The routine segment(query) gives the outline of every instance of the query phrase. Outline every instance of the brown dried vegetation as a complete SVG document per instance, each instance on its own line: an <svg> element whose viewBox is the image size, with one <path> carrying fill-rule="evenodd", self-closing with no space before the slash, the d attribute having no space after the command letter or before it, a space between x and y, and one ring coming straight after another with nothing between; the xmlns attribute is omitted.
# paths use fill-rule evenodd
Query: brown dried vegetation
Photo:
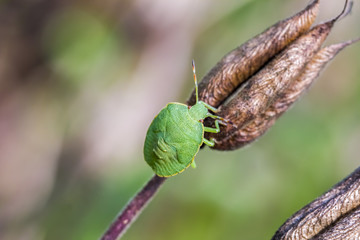
<svg viewBox="0 0 360 240"><path fill-rule="evenodd" d="M333 240L344 239L359 239L360 235L360 168L357 168L352 174L336 185L330 190L300 210L291 217L281 226L273 237L272 240L285 239L291 240L310 239L329 239Z"/></svg>
<svg viewBox="0 0 360 240"><path fill-rule="evenodd" d="M304 10L289 18L278 22L260 34L256 36L224 56L210 71L199 84L199 99L206 102L215 107L219 106L221 102L243 82L262 67L267 61L286 47L291 42L308 30L315 20L319 6L319 0L315 0L307 6ZM188 102L189 106L195 104L195 92L193 92L191 97Z"/></svg>
<svg viewBox="0 0 360 240"><path fill-rule="evenodd" d="M350 41L334 45L327 48L321 49L323 43L329 34L335 22L349 13L351 6L347 0L343 10L338 16L331 20L313 27L309 30L317 14L319 0L314 0L302 11L292 17L278 23L224 56L222 60L205 76L199 85L199 99L219 108L217 114L233 123L223 127L219 134L207 133L204 137L214 139L216 144L213 148L220 150L233 150L253 141L263 134L275 121L285 111L294 103L316 78L327 63L341 50L355 41ZM194 92L187 103L191 105L194 101ZM205 125L212 125L212 120L206 120Z"/></svg>
<svg viewBox="0 0 360 240"><path fill-rule="evenodd" d="M204 78L199 86L199 99L219 108L218 115L228 120L232 123L222 127L220 134L207 133L205 137L214 139L216 144L213 148L219 150L231 150L239 148L255 140L265 133L286 110L308 89L324 68L341 50L359 40L353 40L327 46L322 48L323 43L329 34L335 22L349 13L353 2L346 1L344 9L336 18L313 27L309 30L317 14L319 1L314 0L302 11L290 18L276 24L265 31L224 56L221 60ZM274 235L273 239L356 239L360 237L359 213L360 197L359 192L360 168L353 173L326 193L296 213L284 223ZM194 92L187 103L194 104ZM211 119L204 124L212 125Z"/></svg>

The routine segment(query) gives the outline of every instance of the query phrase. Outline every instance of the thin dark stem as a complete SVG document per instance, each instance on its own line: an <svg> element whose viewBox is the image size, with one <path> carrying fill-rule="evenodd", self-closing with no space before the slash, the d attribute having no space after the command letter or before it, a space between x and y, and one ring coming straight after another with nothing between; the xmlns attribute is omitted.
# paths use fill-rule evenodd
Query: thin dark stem
<svg viewBox="0 0 360 240"><path fill-rule="evenodd" d="M110 226L104 234L100 240L115 240L119 238L124 234L127 227L131 225L136 218L150 201L155 194L159 188L164 182L166 179L165 177L161 177L154 175L138 194L130 201L120 214Z"/></svg>

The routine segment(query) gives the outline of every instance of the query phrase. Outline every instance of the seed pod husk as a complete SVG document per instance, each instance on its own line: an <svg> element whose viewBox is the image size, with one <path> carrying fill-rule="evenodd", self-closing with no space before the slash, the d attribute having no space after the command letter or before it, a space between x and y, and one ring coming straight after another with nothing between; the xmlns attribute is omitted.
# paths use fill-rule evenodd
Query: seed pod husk
<svg viewBox="0 0 360 240"><path fill-rule="evenodd" d="M324 48L317 52L311 61L307 64L303 73L284 90L275 101L264 113L257 117L249 124L243 128L239 129L220 141L218 140L214 148L220 150L231 150L239 148L254 141L266 132L284 112L288 110L296 100L298 100L301 96L311 85L319 75L328 62L329 63L341 50L359 40L354 40L331 45Z"/></svg>
<svg viewBox="0 0 360 240"><path fill-rule="evenodd" d="M206 137L211 139L212 138L219 142L226 140L232 134L239 129L243 128L266 110L276 99L283 90L293 81L300 76L306 65L315 55L328 35L336 19L332 20L314 27L291 44L265 66L256 74L244 83L243 86L234 93L234 97L227 102L221 105L217 114L232 122L234 124L229 124L216 134L207 134Z"/></svg>
<svg viewBox="0 0 360 240"><path fill-rule="evenodd" d="M215 65L199 84L199 99L217 108L240 84L247 79L257 71L271 58L278 53L299 36L307 31L313 23L318 12L319 4L319 0L313 0L306 8L293 16L287 19L280 21L266 30L227 54ZM195 92L193 92L187 104L192 106L195 102Z"/></svg>
<svg viewBox="0 0 360 240"><path fill-rule="evenodd" d="M280 240L321 239L333 240L344 239L359 239L360 223L360 168L358 168L349 176L318 198L297 212L286 221L276 232L272 239L275 240Z"/></svg>

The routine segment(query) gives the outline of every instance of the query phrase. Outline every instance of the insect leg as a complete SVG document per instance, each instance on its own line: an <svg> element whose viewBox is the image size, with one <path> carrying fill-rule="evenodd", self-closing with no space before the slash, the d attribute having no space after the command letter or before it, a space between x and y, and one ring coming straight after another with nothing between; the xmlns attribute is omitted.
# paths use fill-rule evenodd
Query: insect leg
<svg viewBox="0 0 360 240"><path fill-rule="evenodd" d="M217 111L218 113L218 109L214 107L213 107L210 105L204 102L202 102L207 109L211 110L211 111L216 113Z"/></svg>
<svg viewBox="0 0 360 240"><path fill-rule="evenodd" d="M220 132L219 121L220 120L215 120L215 128L208 127L204 127L204 131L207 132L216 133Z"/></svg>
<svg viewBox="0 0 360 240"><path fill-rule="evenodd" d="M209 140L204 138L203 140L204 144L209 145L207 146L213 147L215 144L215 140L213 139Z"/></svg>
<svg viewBox="0 0 360 240"><path fill-rule="evenodd" d="M191 164L192 169L193 168L196 168L196 164L194 160Z"/></svg>
<svg viewBox="0 0 360 240"><path fill-rule="evenodd" d="M219 123L225 126L227 126L227 123L231 123L230 124L232 123L228 120L216 115L210 114L212 113L207 113L207 117L210 117L214 119L218 119Z"/></svg>

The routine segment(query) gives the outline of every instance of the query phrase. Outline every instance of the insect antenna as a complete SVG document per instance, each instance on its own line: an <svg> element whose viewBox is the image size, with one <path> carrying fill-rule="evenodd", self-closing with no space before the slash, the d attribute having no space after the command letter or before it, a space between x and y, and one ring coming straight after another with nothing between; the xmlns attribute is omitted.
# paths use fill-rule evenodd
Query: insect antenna
<svg viewBox="0 0 360 240"><path fill-rule="evenodd" d="M196 61L192 60L192 64L193 76L195 84L196 99L196 103L198 103L198 87L196 74L195 67L195 62Z"/></svg>

